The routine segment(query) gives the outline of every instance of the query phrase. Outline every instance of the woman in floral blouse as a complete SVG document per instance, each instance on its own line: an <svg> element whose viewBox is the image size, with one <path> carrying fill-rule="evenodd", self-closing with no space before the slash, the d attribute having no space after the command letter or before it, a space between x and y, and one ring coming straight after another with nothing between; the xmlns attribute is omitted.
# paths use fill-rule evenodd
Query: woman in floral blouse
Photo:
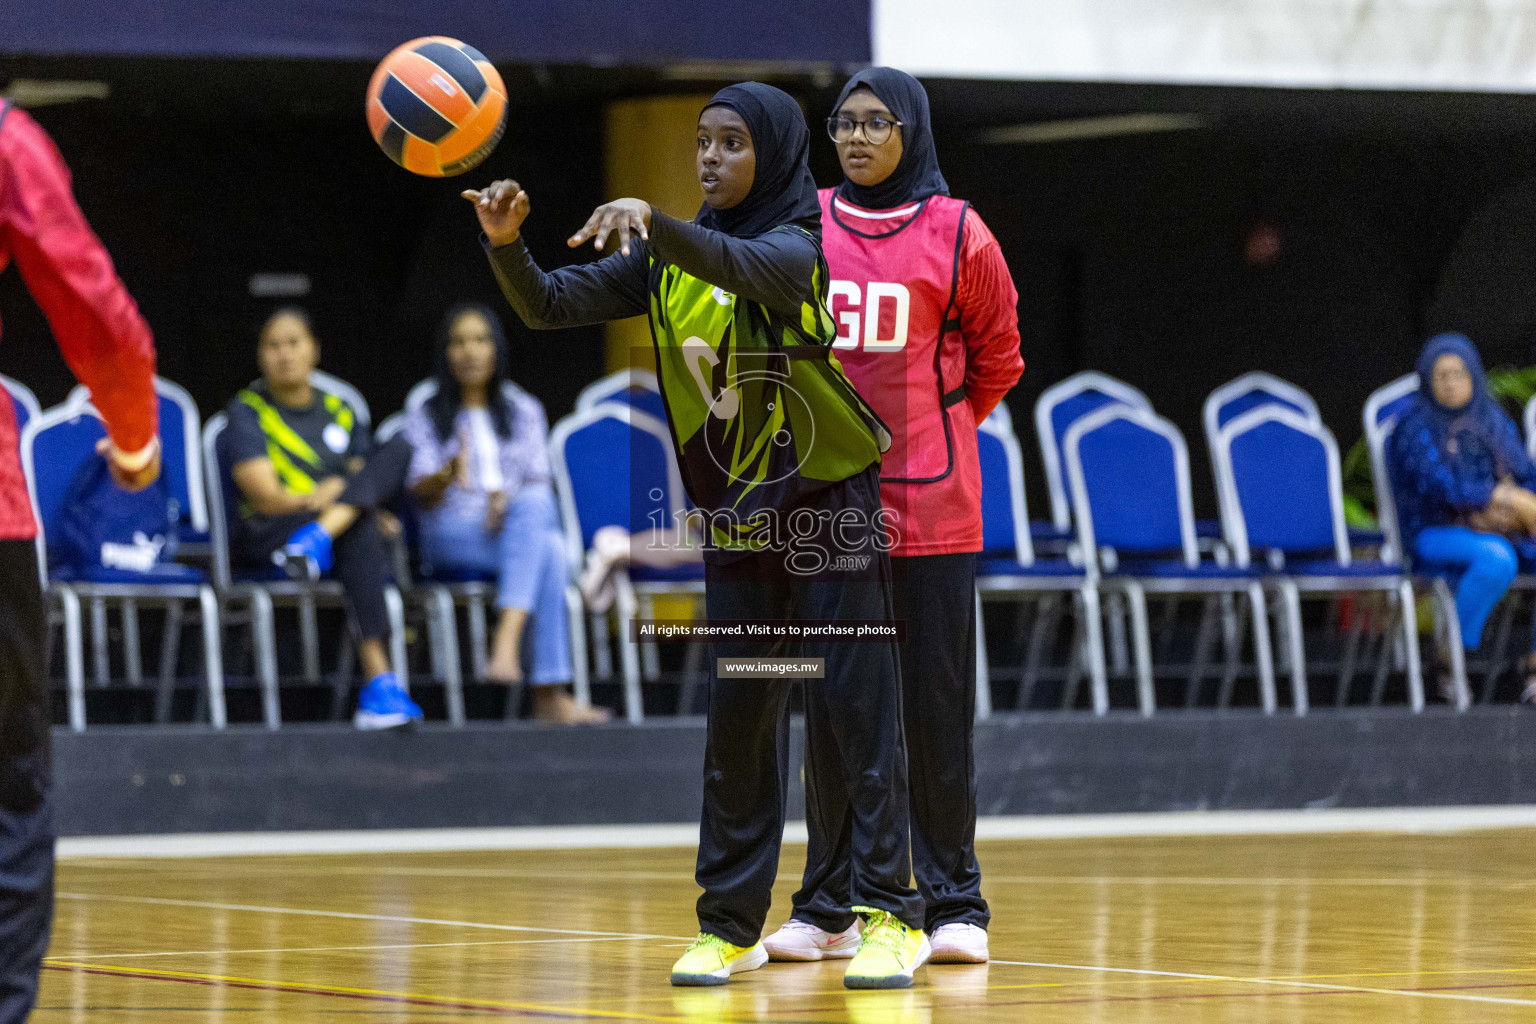
<svg viewBox="0 0 1536 1024"><path fill-rule="evenodd" d="M439 332L436 394L407 414L403 432L414 452L406 483L420 508L422 571L437 577L490 577L496 579L499 616L486 667L488 680L510 684L523 681L521 651L524 628L533 620L531 686L537 720L567 724L601 723L612 715L608 710L579 705L564 686L572 677L565 605L569 568L552 489L546 441L547 420L541 403L508 380L505 336L499 318L484 306L464 304L450 309Z"/></svg>

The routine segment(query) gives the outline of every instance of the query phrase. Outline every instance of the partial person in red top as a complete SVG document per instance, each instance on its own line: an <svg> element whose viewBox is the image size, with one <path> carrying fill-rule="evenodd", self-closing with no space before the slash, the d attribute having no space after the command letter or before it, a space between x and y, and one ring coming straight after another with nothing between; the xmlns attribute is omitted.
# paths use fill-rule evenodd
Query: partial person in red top
<svg viewBox="0 0 1536 1024"><path fill-rule="evenodd" d="M906 627L900 657L912 824L913 863L936 964L986 962L989 918L974 850L976 796L972 744L975 691L975 559L983 544L977 429L1023 373L1015 288L996 239L967 202L950 197L934 151L928 99L921 83L897 69L876 67L860 72L846 84L827 123L845 176L840 187L821 190L823 244L831 275L829 306L838 324L837 355L851 381L891 430L894 441L881 466L881 497L889 516L895 616ZM803 887L794 897L791 921L763 943L774 960L812 960L850 955L859 942L848 906L848 800L840 777L808 770L806 779L809 843Z"/></svg>
<svg viewBox="0 0 1536 1024"><path fill-rule="evenodd" d="M26 114L0 99L0 271L14 259L27 286L46 315L68 365L89 390L109 433L99 446L117 483L130 491L144 488L158 477L160 466L154 386L155 355L151 333L72 196L69 171L48 135ZM19 460L16 420L9 396L0 388L0 1024L21 1024L35 1001L40 962L48 941L53 905L53 836L48 794L51 779L49 735L51 717L44 659L45 619L33 539L36 529Z"/></svg>

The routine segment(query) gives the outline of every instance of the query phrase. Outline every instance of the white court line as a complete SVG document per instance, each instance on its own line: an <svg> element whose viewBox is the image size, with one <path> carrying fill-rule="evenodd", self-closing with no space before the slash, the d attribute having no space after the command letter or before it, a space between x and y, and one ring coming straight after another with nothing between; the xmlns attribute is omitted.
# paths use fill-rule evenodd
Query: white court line
<svg viewBox="0 0 1536 1024"><path fill-rule="evenodd" d="M56 844L59 858L200 857L282 854L319 854L432 852L468 850L551 850L556 849L694 847L698 841L698 824L684 824L190 834L143 836L63 838ZM1536 805L1420 808L1324 809L1281 811L1208 811L1097 815L1044 815L980 818L976 834L978 840L1349 833L1356 832L1433 833L1536 826ZM783 839L787 844L807 841L804 822L788 822Z"/></svg>
<svg viewBox="0 0 1536 1024"><path fill-rule="evenodd" d="M1316 989L1334 991L1513 1005L1536 1006L1536 1000L1474 995L1464 993L1419 991L1260 978L1084 965L1000 960L990 960L991 964L1026 966L1080 971L1144 975L1235 983Z"/></svg>
<svg viewBox="0 0 1536 1024"><path fill-rule="evenodd" d="M59 960L110 959L179 956L218 956L244 954L350 951L370 951L400 949L423 949L430 948L496 946L531 944L553 944L622 941L635 941L629 936L601 936L549 939L491 940L472 942L418 943L356 946L294 947L254 949L227 949L184 951L97 954L81 953L63 953L49 954L49 958Z"/></svg>
<svg viewBox="0 0 1536 1024"><path fill-rule="evenodd" d="M1029 876L988 874L988 884L1044 886L1051 885L1099 885L1223 887L1286 886L1317 888L1392 887L1396 888L1461 887L1469 885L1469 878L1443 875L1384 877L1282 877L1260 876L1236 877L1075 875ZM490 879L588 880L598 878L614 882L659 881L693 885L692 875L685 871L653 871L613 872L597 864L587 870L564 870L386 866L354 866L326 865L304 868L305 877L398 877ZM142 872L156 869L175 873L178 878L226 878L228 869L223 865L190 869L181 864L93 858L76 861L97 870ZM1521 891L1536 888L1536 879L1476 878L1478 888ZM274 863L264 872L242 867L243 877L287 877L292 868ZM796 881L802 878L800 870L780 865L777 881Z"/></svg>
<svg viewBox="0 0 1536 1024"><path fill-rule="evenodd" d="M402 916L320 910L300 908L281 908L150 897L64 892L57 892L56 898L98 902L119 902L301 916L309 916L431 925L518 932L529 932L636 939L682 939L692 938L665 935L536 927Z"/></svg>

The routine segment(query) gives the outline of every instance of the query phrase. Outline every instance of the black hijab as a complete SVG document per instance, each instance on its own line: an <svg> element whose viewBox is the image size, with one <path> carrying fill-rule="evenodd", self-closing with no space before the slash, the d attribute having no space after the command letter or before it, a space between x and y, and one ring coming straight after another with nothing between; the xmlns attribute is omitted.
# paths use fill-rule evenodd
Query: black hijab
<svg viewBox="0 0 1536 1024"><path fill-rule="evenodd" d="M901 123L902 155L896 168L889 177L873 186L861 186L845 178L838 192L856 205L870 209L890 209L934 195L948 195L948 186L940 170L933 142L929 102L925 89L913 76L894 68L877 66L860 71L847 82L834 105L833 117L855 90L865 88L874 93Z"/></svg>
<svg viewBox="0 0 1536 1024"><path fill-rule="evenodd" d="M738 113L749 130L756 159L755 175L748 195L737 205L725 210L713 210L706 202L694 220L699 225L738 237L753 237L785 224L794 224L821 238L821 218L816 186L808 165L809 131L798 103L786 93L765 83L749 82L723 88L704 107L725 106Z"/></svg>

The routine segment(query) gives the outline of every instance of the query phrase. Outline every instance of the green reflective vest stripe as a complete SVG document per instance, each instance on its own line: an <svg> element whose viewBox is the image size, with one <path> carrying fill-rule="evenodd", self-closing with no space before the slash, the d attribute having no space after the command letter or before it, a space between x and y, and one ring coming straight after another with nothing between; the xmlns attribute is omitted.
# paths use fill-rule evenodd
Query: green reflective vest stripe
<svg viewBox="0 0 1536 1024"><path fill-rule="evenodd" d="M293 494L313 494L318 481L315 474L321 468L321 459L311 446L283 420L279 411L254 390L246 389L239 392L238 399L255 411L266 442L267 455L283 487ZM354 412L342 400L331 394L321 392L323 404L335 423L350 432L355 422Z"/></svg>
<svg viewBox="0 0 1536 1024"><path fill-rule="evenodd" d="M691 495L702 510L728 512L725 523L750 523L753 513L766 508L790 508L829 483L844 480L877 463L889 442L889 432L847 379L830 346L837 333L826 303L829 274L824 259L818 259L807 300L792 317L729 293L670 264L653 266L649 316L662 390L680 466ZM714 542L726 549L752 549L751 529L722 529L719 519L709 519Z"/></svg>

